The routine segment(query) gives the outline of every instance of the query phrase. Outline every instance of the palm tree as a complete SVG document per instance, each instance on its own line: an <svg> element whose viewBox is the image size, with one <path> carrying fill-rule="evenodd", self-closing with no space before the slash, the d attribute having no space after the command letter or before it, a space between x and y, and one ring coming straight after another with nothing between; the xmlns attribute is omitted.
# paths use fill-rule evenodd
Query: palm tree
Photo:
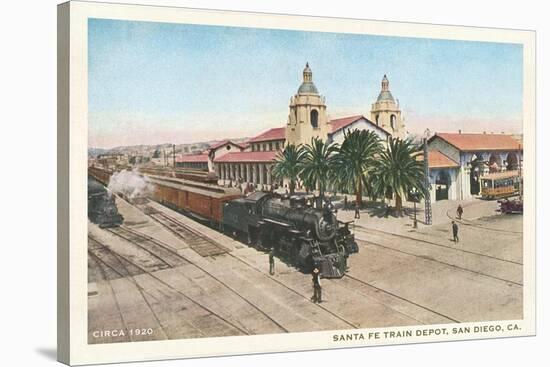
<svg viewBox="0 0 550 367"><path fill-rule="evenodd" d="M321 138L313 138L310 143L304 147L304 153L301 173L300 176L306 187L311 190L319 189L319 194L320 198L323 198L332 172L334 156L338 150L338 146L335 144L331 144L325 143Z"/></svg>
<svg viewBox="0 0 550 367"><path fill-rule="evenodd" d="M282 179L286 178L290 180L289 186L290 194L293 195L295 191L296 181L298 180L301 169L304 152L303 148L290 144L285 147L285 149L277 154L276 161L274 165L272 173L275 178Z"/></svg>
<svg viewBox="0 0 550 367"><path fill-rule="evenodd" d="M379 138L375 132L368 130L356 130L349 132L344 132L344 141L334 159L333 181L335 182L339 189L354 192L356 197L356 205L362 206L362 197L364 188L370 188L368 181L369 176L376 162L376 158L382 151L382 147Z"/></svg>
<svg viewBox="0 0 550 367"><path fill-rule="evenodd" d="M423 195L424 191L424 181L423 162L416 157L423 152L421 148L415 145L409 140L403 140L396 138L390 137L386 149L382 152L372 173L371 177L375 177L376 179L371 180L375 192L384 196L388 194L395 194L395 209L399 216L402 214L402 197L406 195L414 189Z"/></svg>

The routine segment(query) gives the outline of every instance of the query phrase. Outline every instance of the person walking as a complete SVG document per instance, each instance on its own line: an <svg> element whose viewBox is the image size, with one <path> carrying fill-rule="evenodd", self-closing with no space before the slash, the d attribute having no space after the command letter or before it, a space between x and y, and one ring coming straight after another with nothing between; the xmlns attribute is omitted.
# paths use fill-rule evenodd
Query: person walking
<svg viewBox="0 0 550 367"><path fill-rule="evenodd" d="M360 219L360 212L359 205L356 204L355 208L355 212L354 219Z"/></svg>
<svg viewBox="0 0 550 367"><path fill-rule="evenodd" d="M453 242L457 243L459 242L458 231L459 230L458 225L454 222L456 221L452 221Z"/></svg>
<svg viewBox="0 0 550 367"><path fill-rule="evenodd" d="M461 205L459 204L457 208L457 216L460 221L463 213L463 209Z"/></svg>
<svg viewBox="0 0 550 367"><path fill-rule="evenodd" d="M313 271L312 281L313 285L313 294L312 301L315 303L321 303L322 301L322 293L320 277L320 273L318 267L315 267Z"/></svg>
<svg viewBox="0 0 550 367"><path fill-rule="evenodd" d="M275 271L274 269L275 265L274 256L274 249L272 246L269 253L269 271L270 275L274 275Z"/></svg>
<svg viewBox="0 0 550 367"><path fill-rule="evenodd" d="M347 211L348 204L347 195L344 195L344 211Z"/></svg>

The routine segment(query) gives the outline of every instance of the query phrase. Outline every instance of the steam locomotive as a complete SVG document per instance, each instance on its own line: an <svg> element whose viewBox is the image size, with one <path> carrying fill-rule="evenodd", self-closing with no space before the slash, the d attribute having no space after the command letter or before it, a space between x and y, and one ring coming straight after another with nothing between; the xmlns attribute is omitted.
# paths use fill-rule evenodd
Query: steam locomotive
<svg viewBox="0 0 550 367"><path fill-rule="evenodd" d="M88 217L92 223L99 225L100 228L115 227L121 225L123 221L123 217L119 213L113 195L99 182L91 176L88 176Z"/></svg>
<svg viewBox="0 0 550 367"><path fill-rule="evenodd" d="M347 258L349 254L358 252L358 248L353 235L349 229L349 222L341 222L336 219L334 209L329 202L321 208L314 208L308 201L307 196L297 195L290 197L281 196L271 193L257 192L243 198L228 201L224 204L222 221L223 229L243 237L249 242L259 247L274 247L277 252L291 259L301 269L308 272L317 266L324 278L339 278L343 276L347 268Z"/></svg>
<svg viewBox="0 0 550 367"><path fill-rule="evenodd" d="M347 259L350 254L358 252L358 247L349 227L350 222L342 222L337 220L333 206L329 203L313 205L311 196L301 194L290 196L272 193L256 192L244 197L239 190L180 178L146 174L148 181L155 189L149 194L149 198L201 222L235 237L245 243L264 249L274 247L279 257L285 258L302 270L308 272L317 266L324 278L338 278L343 276L347 268ZM107 184L113 172L99 167L89 167L89 172L101 182ZM117 218L115 214L110 222L117 226Z"/></svg>

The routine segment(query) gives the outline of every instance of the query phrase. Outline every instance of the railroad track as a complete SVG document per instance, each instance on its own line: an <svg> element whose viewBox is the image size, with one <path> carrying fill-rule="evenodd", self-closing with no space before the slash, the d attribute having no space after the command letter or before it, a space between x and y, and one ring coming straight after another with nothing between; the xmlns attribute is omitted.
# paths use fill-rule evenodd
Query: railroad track
<svg viewBox="0 0 550 367"><path fill-rule="evenodd" d="M191 261L191 260L180 254L158 239L153 238L133 229L126 227L120 227L121 234L119 230L111 231L110 232L123 238L130 237L127 241L132 243L137 246L143 248L143 243L155 246L151 248L161 249L165 254L169 253L172 259L179 259L179 260L167 262L170 267L174 267L180 265L189 264L197 268L212 278L253 308L276 325L284 332L288 332L287 329L252 302L241 295L241 294L203 267ZM144 269L143 271L176 292L181 293L178 289L176 289L156 276L151 272ZM122 258L131 263L131 261L123 257ZM114 253L118 256L121 257L121 255ZM179 265L170 265L175 263Z"/></svg>
<svg viewBox="0 0 550 367"><path fill-rule="evenodd" d="M143 274L147 275L171 290L177 293L195 305L207 312L213 317L224 323L231 328L239 332L237 334L242 334L249 335L250 333L245 329L220 315L221 314L215 312L210 308L204 305L189 295L174 287L157 276L153 273L142 267L138 264L127 258L115 252L107 246L101 243L96 238L95 240L96 244L99 244L105 251L110 253L115 257L119 259L122 269L126 269L124 263L125 262L129 263L136 267L140 268ZM161 328L162 326L151 305L145 297L144 293L147 293L143 287L131 276L124 276L134 283L144 299ZM119 267L113 269L121 274ZM207 336L203 332L196 328L202 335ZM112 264L105 264L107 266L111 268ZM99 261L103 261L100 258Z"/></svg>
<svg viewBox="0 0 550 367"><path fill-rule="evenodd" d="M143 287L141 287L129 270L125 262L139 269L144 273L148 271L116 253L95 238L88 236L95 243L96 250L102 250L102 253L112 255L108 257L118 260L118 266L108 263L101 257L97 256L93 249L90 250L96 261L101 263L116 272L124 278L132 282L135 286L154 318L160 329L167 339L168 335L157 314L148 299L145 295L146 291ZM127 331L129 329L123 319L121 309L116 296L114 296L117 308L126 329ZM115 295L115 293L111 283L107 282L113 295ZM150 294L149 294L150 297L156 298ZM125 272L124 273L120 271L121 269ZM129 339L132 339L131 335Z"/></svg>
<svg viewBox="0 0 550 367"><path fill-rule="evenodd" d="M464 218L460 219L453 217L450 213L451 209L450 209L446 211L446 214L448 218L457 222L463 225L469 226L484 230L502 233L517 234L523 234L523 232L521 231L514 231L484 226L471 220L465 219Z"/></svg>
<svg viewBox="0 0 550 367"><path fill-rule="evenodd" d="M419 242L452 250L458 252L466 253L474 255L504 262L511 263L517 265L523 265L523 263L511 260L501 258L485 254L454 247L443 245L438 243L401 234L398 234L370 228L363 227L355 224L355 230L364 233L368 234L369 232L373 232L380 233L384 235L394 236L399 238L408 239L414 241Z"/></svg>
<svg viewBox="0 0 550 367"><path fill-rule="evenodd" d="M371 284L347 274L342 277L355 281L396 298L444 318L454 323L459 323L460 321L440 313L428 307L421 305L391 292L375 286ZM277 279L270 276L266 273L237 256L229 253L228 255L245 264L273 281L278 283L285 288L294 293L308 300L310 299L306 296L295 290ZM321 304L315 304L320 308L355 329L363 328L363 326L358 325L340 316ZM384 306L404 316L413 319L423 325L423 322L406 313L404 313L389 306L382 302L379 302ZM368 296L361 294L361 296L369 298Z"/></svg>
<svg viewBox="0 0 550 367"><path fill-rule="evenodd" d="M239 257L229 252L225 247L211 239L199 233L184 223L150 206L147 205L140 208L144 213L150 216L159 223L169 230L185 240L187 239L183 233L188 234L187 230L193 234L191 235L197 235L218 247L225 249L225 252L219 254L225 254L237 260L271 280L274 281L288 290L309 301L309 298L278 280L269 276L261 270ZM359 326L340 316L318 303L317 306L333 316L337 318L351 327L357 329ZM193 263L197 267L206 272L211 276L213 276L201 267ZM285 332L289 332L285 328L279 325ZM164 220L158 220L161 216ZM271 318L264 313L267 317Z"/></svg>
<svg viewBox="0 0 550 367"><path fill-rule="evenodd" d="M163 244L151 237L125 226L120 226L106 229L109 232L139 247L147 252L170 268L183 265L190 263L166 245Z"/></svg>
<svg viewBox="0 0 550 367"><path fill-rule="evenodd" d="M246 266L261 274L265 277L277 283L284 288L310 302L309 296L303 294L277 279L270 276L260 269L246 261L240 257L227 251L226 256L229 256L242 263ZM334 317L338 319L352 328L355 329L361 328L361 326L354 323L337 314L321 304L314 304L318 307ZM151 216L161 213L166 218L172 219L172 223L176 222L179 225L188 228L187 225L149 206L144 208L145 213ZM398 296L394 296L400 299L413 304L415 304ZM166 227L166 225L153 217L158 222ZM410 318L412 316L403 314ZM374 286L370 285L372 287L381 290ZM386 293L391 295L391 293L386 291ZM434 313L439 315L440 314L434 311ZM418 306L424 308L426 307Z"/></svg>
<svg viewBox="0 0 550 367"><path fill-rule="evenodd" d="M214 256L229 253L229 249L206 236L181 221L153 208L146 206L144 212L156 221L162 225L189 245L189 247L200 255L204 257Z"/></svg>
<svg viewBox="0 0 550 367"><path fill-rule="evenodd" d="M380 292L382 292L396 298L420 308L437 315L446 319L454 323L460 323L460 321L447 315L445 315L426 306L422 305L410 300L396 294L387 290L380 288L372 284L355 277L345 273L344 278L350 279L354 281L362 284L372 288ZM411 317L410 315L404 314L409 317Z"/></svg>
<svg viewBox="0 0 550 367"><path fill-rule="evenodd" d="M515 286L523 287L523 284L506 279L487 274L452 264L429 257L418 255L414 253L401 250L397 249L378 243L368 240L358 240L365 243L383 248L387 250L396 252L419 258L426 261L430 261L467 272L482 276L510 284L517 285Z"/></svg>

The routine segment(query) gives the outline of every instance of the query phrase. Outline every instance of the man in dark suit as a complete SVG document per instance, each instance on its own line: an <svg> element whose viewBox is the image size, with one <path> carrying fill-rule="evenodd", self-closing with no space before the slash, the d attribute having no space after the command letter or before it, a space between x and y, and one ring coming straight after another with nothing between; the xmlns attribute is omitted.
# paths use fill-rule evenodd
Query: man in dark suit
<svg viewBox="0 0 550 367"><path fill-rule="evenodd" d="M458 225L454 222L456 221L452 221L453 242L457 243L459 242L458 231L459 230Z"/></svg>
<svg viewBox="0 0 550 367"><path fill-rule="evenodd" d="M313 283L313 288L314 292L313 294L312 301L315 303L321 303L322 301L322 292L320 278L320 272L319 270L316 266L313 271L312 281Z"/></svg>
<svg viewBox="0 0 550 367"><path fill-rule="evenodd" d="M275 264L274 259L274 249L272 246L269 253L269 271L270 275L274 275L274 268Z"/></svg>

